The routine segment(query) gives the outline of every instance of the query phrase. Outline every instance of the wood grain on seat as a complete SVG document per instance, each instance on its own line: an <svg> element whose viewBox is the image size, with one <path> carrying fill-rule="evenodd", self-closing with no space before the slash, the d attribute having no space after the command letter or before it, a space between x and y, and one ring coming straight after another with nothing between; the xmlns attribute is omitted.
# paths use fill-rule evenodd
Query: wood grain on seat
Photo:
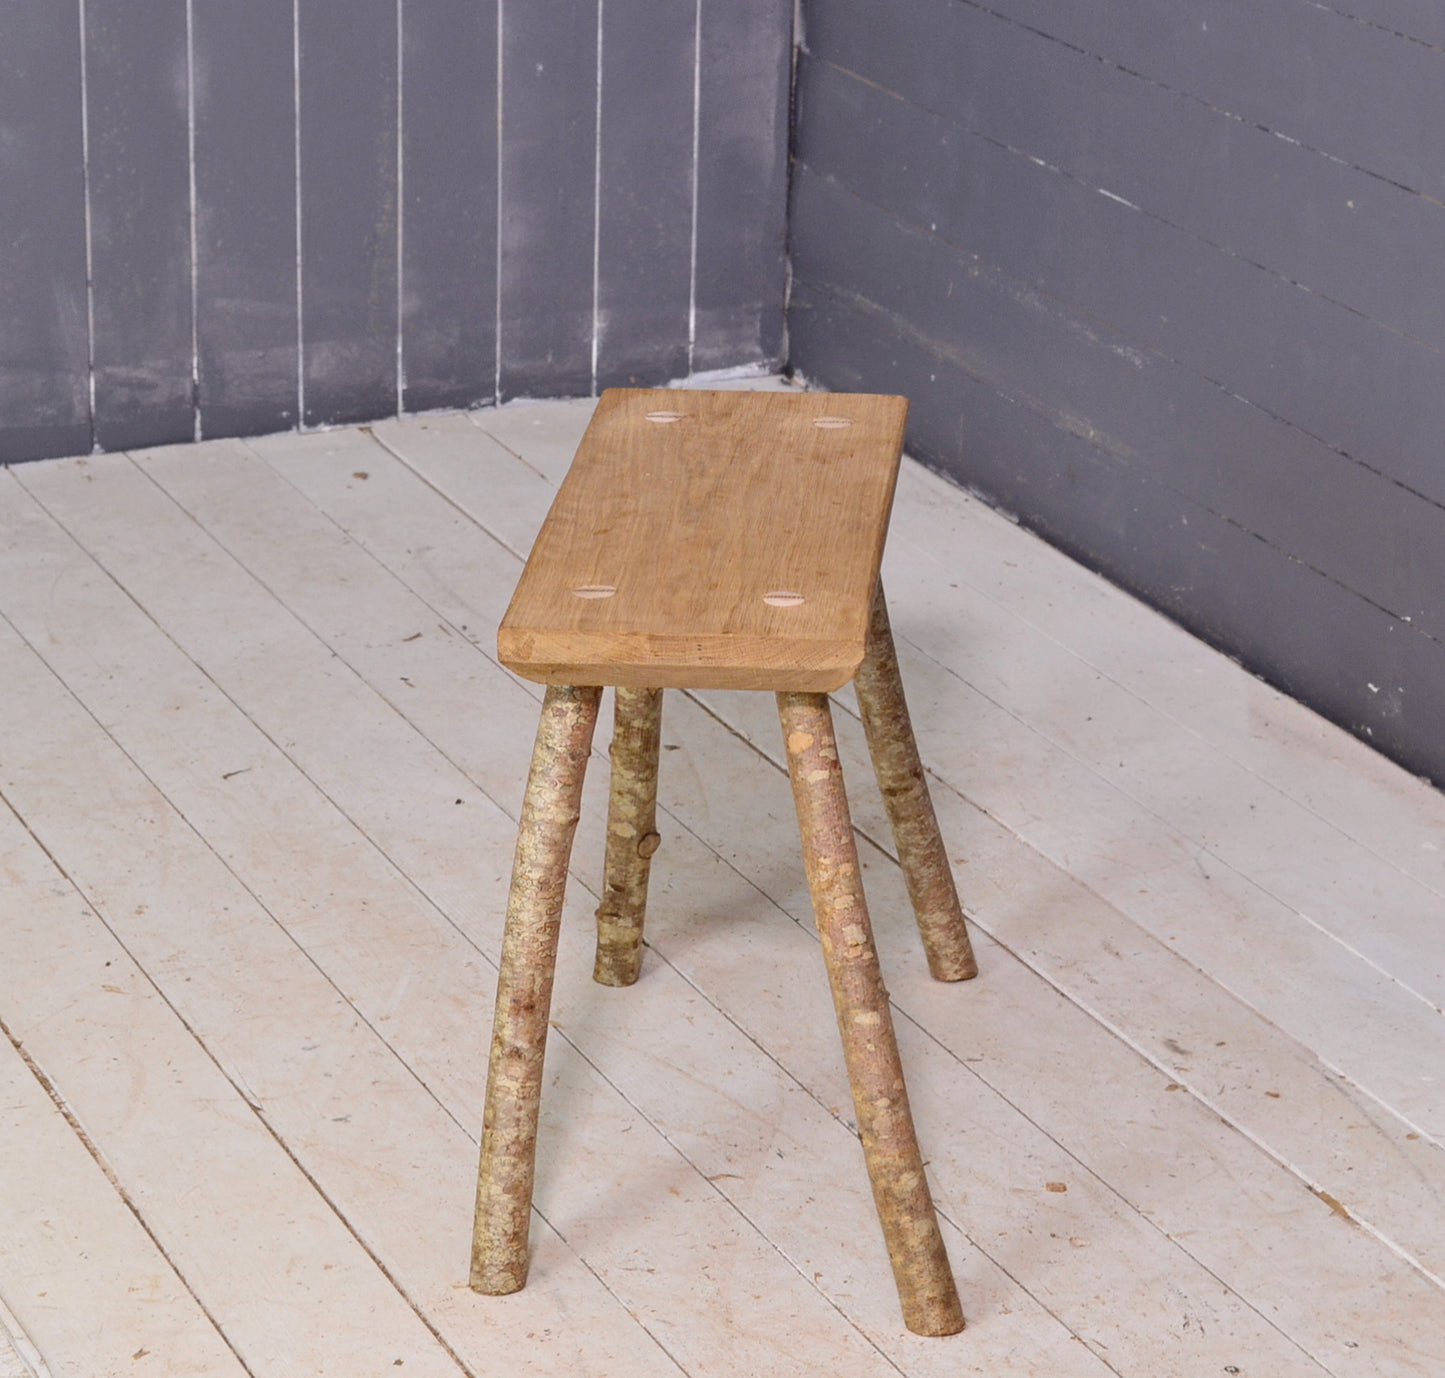
<svg viewBox="0 0 1445 1378"><path fill-rule="evenodd" d="M519 675L545 683L831 691L847 683L861 663L904 436L907 399L877 395L615 389L606 391L536 541L498 635L499 658Z"/></svg>

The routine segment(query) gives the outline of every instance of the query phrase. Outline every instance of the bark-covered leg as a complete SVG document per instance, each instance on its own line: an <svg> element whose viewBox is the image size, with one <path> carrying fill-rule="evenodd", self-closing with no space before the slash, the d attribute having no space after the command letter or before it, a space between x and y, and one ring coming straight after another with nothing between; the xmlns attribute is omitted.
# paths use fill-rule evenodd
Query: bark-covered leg
<svg viewBox="0 0 1445 1378"><path fill-rule="evenodd" d="M655 826L663 690L619 687L615 692L615 728L610 750L611 776L603 892L597 915L597 950L593 979L608 986L627 986L639 979L650 861L661 840Z"/></svg>
<svg viewBox="0 0 1445 1378"><path fill-rule="evenodd" d="M539 1104L546 1038L567 869L581 805L582 786L598 711L600 688L547 687L523 805L513 867L497 993L485 1107L470 1280L473 1289L493 1295L516 1291L525 1284Z"/></svg>
<svg viewBox="0 0 1445 1378"><path fill-rule="evenodd" d="M969 979L977 975L977 966L915 741L902 684L881 582L873 605L865 658L856 676L855 686L870 752L932 975L942 981Z"/></svg>
<svg viewBox="0 0 1445 1378"><path fill-rule="evenodd" d="M907 1327L920 1335L947 1335L963 1329L964 1319L923 1170L892 1023L890 1008L873 941L827 697L821 694L779 693L778 700L813 907L832 990L865 1157Z"/></svg>

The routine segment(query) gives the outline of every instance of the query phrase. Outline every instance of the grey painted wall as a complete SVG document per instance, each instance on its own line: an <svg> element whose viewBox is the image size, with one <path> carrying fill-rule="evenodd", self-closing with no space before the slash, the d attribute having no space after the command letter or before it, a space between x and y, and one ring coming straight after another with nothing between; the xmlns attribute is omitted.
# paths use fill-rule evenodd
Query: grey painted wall
<svg viewBox="0 0 1445 1378"><path fill-rule="evenodd" d="M1311 0L986 0L805 0L791 207L791 363L829 386L903 391L913 399L911 448L1271 680L1418 771L1445 782L1445 54L1445 8L1415 0L1352 0L1347 15Z"/></svg>
<svg viewBox="0 0 1445 1378"><path fill-rule="evenodd" d="M163 0L11 0L0 32L0 461L378 417L397 411L569 393L778 359L783 351L783 217L791 210L791 364L829 385L910 394L913 450L1412 768L1445 782L1445 286L1445 9L1424 0L1351 0L1348 15L1313 0L888 0L804 0L791 204L785 194L789 0Z"/></svg>
<svg viewBox="0 0 1445 1378"><path fill-rule="evenodd" d="M694 371L779 362L782 348L790 0L110 0L11 0L0 28L0 462L379 417L402 410L474 405L521 395L585 394L614 382L656 383Z"/></svg>

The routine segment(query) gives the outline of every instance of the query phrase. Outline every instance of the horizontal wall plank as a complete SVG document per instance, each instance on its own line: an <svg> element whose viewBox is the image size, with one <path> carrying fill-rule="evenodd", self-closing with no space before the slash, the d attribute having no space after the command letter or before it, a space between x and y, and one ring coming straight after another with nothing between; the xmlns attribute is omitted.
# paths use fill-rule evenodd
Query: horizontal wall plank
<svg viewBox="0 0 1445 1378"><path fill-rule="evenodd" d="M0 243L5 245L5 270L0 275L0 463L88 450L91 442L89 407L89 342L81 92L81 40L77 11L72 8L62 20L45 0L19 0L6 9L5 81L0 82L0 175L11 192L0 197Z"/></svg>
<svg viewBox="0 0 1445 1378"><path fill-rule="evenodd" d="M299 11L300 72L299 103L302 315L305 425L333 424L396 413L398 406L397 377L397 33L395 0L353 0L343 9L301 4Z"/></svg>
<svg viewBox="0 0 1445 1378"><path fill-rule="evenodd" d="M1131 9L1128 23L1119 23L1117 9L1106 0L1000 0L985 7L1004 22L1024 26L1216 108L1435 197L1445 190L1445 173L1435 143L1445 70L1445 22L1437 7L1410 3L1404 33L1377 21L1367 22L1370 3L1313 4L1303 0L1264 6L1237 0L1201 5L1198 0L1160 0ZM951 8L983 10L963 0Z"/></svg>
<svg viewBox="0 0 1445 1378"><path fill-rule="evenodd" d="M1445 48L1445 13L1430 0L1332 0L1330 8L1366 23L1383 28L1398 35L1439 48Z"/></svg>
<svg viewBox="0 0 1445 1378"><path fill-rule="evenodd" d="M596 387L654 385L687 375L690 319L696 11L685 2L661 6L654 0L607 0L603 13L598 184L598 323Z"/></svg>
<svg viewBox="0 0 1445 1378"><path fill-rule="evenodd" d="M773 363L782 356L785 267L787 159L792 6L785 0L699 0L702 27L699 54L699 124L694 369L700 372L749 363Z"/></svg>
<svg viewBox="0 0 1445 1378"><path fill-rule="evenodd" d="M819 36L820 54L957 125L1035 158L1293 282L1437 346L1445 346L1445 299L1416 285L1429 279L1445 238L1444 207L1135 75L963 4L902 0L883 30L880 11L860 8L850 24L838 17ZM800 100L801 121L809 121L806 93Z"/></svg>
<svg viewBox="0 0 1445 1378"><path fill-rule="evenodd" d="M1218 6L1162 0L1126 27L1108 5L1047 0L902 0L888 11L822 0L810 8L799 76L792 242L797 278L871 321L865 353L911 349L919 382L967 374L997 432L976 445L952 408L934 435L932 455L1079 556L1405 763L1439 778L1445 740L1427 702L1440 701L1441 521L1445 498L1438 439L1444 421L1445 303L1427 266L1445 249L1445 208L1414 191L1437 167L1419 132L1393 139L1394 120L1432 129L1441 53L1326 5ZM836 386L862 366L799 314L792 359L805 374ZM1195 530L1219 529L1185 559L1176 546L1185 503ZM1348 91L1391 92L1375 115L1351 119ZM1015 454L1022 413L1057 433ZM1058 494L1067 476L1091 475L1075 507Z"/></svg>
<svg viewBox="0 0 1445 1378"><path fill-rule="evenodd" d="M1133 345L1130 340L916 227L910 226L805 171L795 187L798 270L841 295L855 293L911 327L942 353L1005 396L1019 398L1110 454L1119 467L1169 487L1440 640L1445 636L1445 509L1352 462L1276 417L1238 400L1198 373Z"/></svg>
<svg viewBox="0 0 1445 1378"><path fill-rule="evenodd" d="M1445 474L1438 462L1438 438L1445 425L1445 393L1435 385L1443 363L1441 352L1397 334L1104 195L1078 180L1041 169L1027 158L833 69L810 62L803 66L798 154L802 163L1062 301L1121 330L1132 341L1177 359L1329 445L1427 495L1445 502ZM811 226L800 216L794 230L795 254L804 255ZM893 149L928 149L927 157L892 157Z"/></svg>
<svg viewBox="0 0 1445 1378"><path fill-rule="evenodd" d="M495 398L496 328L497 0L431 0L402 7L402 158L403 234L402 351L404 410L416 411L448 406L472 406Z"/></svg>
<svg viewBox="0 0 1445 1378"><path fill-rule="evenodd" d="M90 231L92 270L95 439L105 450L194 438L186 0L93 0L85 9Z"/></svg>
<svg viewBox="0 0 1445 1378"><path fill-rule="evenodd" d="M200 428L205 437L263 433L293 427L299 420L296 144L293 17L291 0L257 0L241 8L224 0L192 0L195 60L196 326Z"/></svg>
<svg viewBox="0 0 1445 1378"><path fill-rule="evenodd" d="M546 0L502 2L502 39L499 390L498 401L519 396L587 395L592 387L593 297L596 187L597 7Z"/></svg>
<svg viewBox="0 0 1445 1378"><path fill-rule="evenodd" d="M930 341L855 300L849 302L801 278L795 281L791 324L797 357L810 361L812 375L839 389L896 391L911 397L910 451L1000 504L1061 549L1175 618L1191 631L1421 774L1445 782L1445 699L1420 690L1445 681L1445 648L1257 538L1136 471L1125 471L1110 454L970 376L930 347Z"/></svg>
<svg viewBox="0 0 1445 1378"><path fill-rule="evenodd" d="M1009 20L1038 29L1104 57L1126 54L1163 70L1198 71L1197 84L1205 85L1205 73L1229 82L1215 45L1225 46L1242 22L1259 14L1260 7L1236 0L1202 9L1197 0L1167 0L1131 12L1129 26L1112 23L1108 0L1071 4L1066 0L989 0L986 8ZM1271 66L1262 54L1240 57L1287 93L1301 89L1317 74L1310 71L1333 59L1333 80L1348 85L1348 40L1340 36L1352 30L1360 51L1369 52L1377 42L1403 43L1426 48L1445 48L1445 14L1428 0L1288 0L1263 17L1263 24L1311 38L1315 52L1296 54L1275 50ZM1168 52L1168 34L1187 35L1194 53ZM1216 29L1223 30L1224 42L1213 36ZM956 0L982 9L975 0ZM1349 99L1336 92L1344 108ZM1365 118L1389 118L1382 112ZM1139 28L1138 37L1123 30ZM1402 51L1395 60L1409 61Z"/></svg>

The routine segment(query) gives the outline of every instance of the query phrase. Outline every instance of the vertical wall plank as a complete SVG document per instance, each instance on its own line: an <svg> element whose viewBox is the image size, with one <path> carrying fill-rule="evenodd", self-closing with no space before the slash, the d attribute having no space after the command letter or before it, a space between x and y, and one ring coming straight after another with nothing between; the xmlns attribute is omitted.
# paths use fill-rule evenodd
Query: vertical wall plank
<svg viewBox="0 0 1445 1378"><path fill-rule="evenodd" d="M595 187L597 28L596 5L562 0L503 0L500 199L500 400L527 395L587 395L592 386L593 270Z"/></svg>
<svg viewBox="0 0 1445 1378"><path fill-rule="evenodd" d="M403 0L402 120L403 256L403 344L404 408L410 411L452 406L472 406L494 397L496 328L497 0Z"/></svg>
<svg viewBox="0 0 1445 1378"><path fill-rule="evenodd" d="M702 0L701 84L699 158L695 370L700 372L742 364L778 361L782 352L785 267L787 162L792 15L791 0Z"/></svg>
<svg viewBox="0 0 1445 1378"><path fill-rule="evenodd" d="M81 53L78 11L73 5L58 13L52 0L14 0L5 14L6 47L0 72L0 186L0 245L4 245L4 269L0 273L0 463L91 449L88 388L88 343L81 107Z"/></svg>
<svg viewBox="0 0 1445 1378"><path fill-rule="evenodd" d="M89 0L85 7L93 296L96 442L104 449L190 440L194 433L186 10L184 0Z"/></svg>
<svg viewBox="0 0 1445 1378"><path fill-rule="evenodd" d="M304 422L309 425L345 423L391 414L397 410L397 0L349 0L345 6L299 3L302 332Z"/></svg>
<svg viewBox="0 0 1445 1378"><path fill-rule="evenodd" d="M294 59L292 0L248 0L243 7L226 0L192 0L194 26L198 392L202 434L208 437L267 433L295 426L298 420Z"/></svg>
<svg viewBox="0 0 1445 1378"><path fill-rule="evenodd" d="M686 0L604 0L601 102L597 386L650 386L686 375L688 368L692 219L695 5Z"/></svg>

